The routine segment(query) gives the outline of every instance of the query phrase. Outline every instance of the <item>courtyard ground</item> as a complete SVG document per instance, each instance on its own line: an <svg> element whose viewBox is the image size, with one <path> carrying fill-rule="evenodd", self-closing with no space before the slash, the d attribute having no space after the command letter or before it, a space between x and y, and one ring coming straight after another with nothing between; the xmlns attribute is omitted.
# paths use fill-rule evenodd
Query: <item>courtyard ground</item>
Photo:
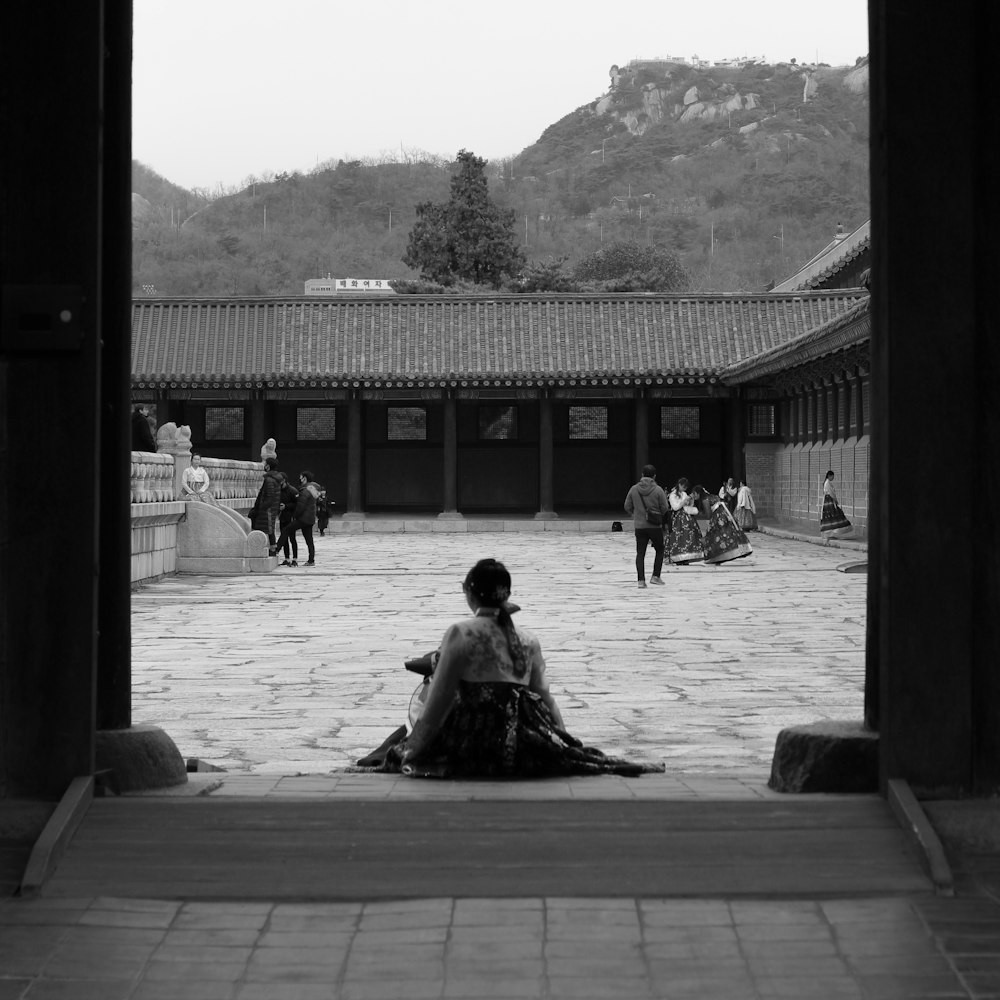
<svg viewBox="0 0 1000 1000"><path fill-rule="evenodd" d="M781 727L826 718L860 720L864 668L865 576L836 569L862 554L775 535L754 535L754 556L720 568L666 569L666 587L637 590L629 532L373 533L319 538L316 565L250 578L171 578L145 586L133 595L133 721L160 725L183 753L227 770L193 774L187 786L95 800L40 898L0 898L0 1000L525 1000L840 1000L986 999L1000 997L1000 882L981 877L998 856L993 827L977 826L984 852L956 874L954 897L937 896L911 843L880 796L783 796L765 787L775 738ZM470 563L484 555L502 558L512 570L520 623L540 636L553 686L571 732L612 752L666 763L665 774L512 782L427 782L350 771L351 763L401 723L416 680L401 660L432 648L464 607L459 585ZM940 818L958 823L953 803Z"/></svg>
<svg viewBox="0 0 1000 1000"><path fill-rule="evenodd" d="M826 719L861 720L863 711L866 576L839 572L836 567L859 553L753 533L754 555L719 566L664 567L665 587L636 588L633 534L626 532L556 532L345 534L318 537L316 567L282 568L267 576L167 578L145 586L133 594L133 722L157 724L171 735L184 757L199 758L234 774L325 774L349 766L402 723L417 677L403 669L403 659L434 649L450 622L467 613L460 585L471 563L486 556L502 559L511 570L518 625L536 632L546 658L549 681L571 733L610 752L663 762L674 775L767 776L776 735L782 727Z"/></svg>

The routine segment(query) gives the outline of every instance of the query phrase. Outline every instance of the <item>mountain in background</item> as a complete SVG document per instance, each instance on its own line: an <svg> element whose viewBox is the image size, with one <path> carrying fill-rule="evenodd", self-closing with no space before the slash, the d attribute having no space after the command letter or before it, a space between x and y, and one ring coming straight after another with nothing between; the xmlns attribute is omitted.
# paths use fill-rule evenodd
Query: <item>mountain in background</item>
<svg viewBox="0 0 1000 1000"><path fill-rule="evenodd" d="M786 276L830 241L840 224L849 231L869 218L868 139L868 63L865 57L852 67L773 65L750 61L740 65L694 65L678 60L648 60L612 67L608 92L547 128L536 142L516 156L490 163L491 197L515 212L519 237L530 261L566 257L570 266L605 243L624 240L662 246L679 252L692 278L692 292L758 292ZM447 201L452 163L440 157L414 153L392 161L374 159L323 164L309 172L264 176L242 189L214 197L178 188L141 164L133 163L134 290L136 295L302 295L305 279L324 276L385 279L418 277L401 260L419 201Z"/></svg>

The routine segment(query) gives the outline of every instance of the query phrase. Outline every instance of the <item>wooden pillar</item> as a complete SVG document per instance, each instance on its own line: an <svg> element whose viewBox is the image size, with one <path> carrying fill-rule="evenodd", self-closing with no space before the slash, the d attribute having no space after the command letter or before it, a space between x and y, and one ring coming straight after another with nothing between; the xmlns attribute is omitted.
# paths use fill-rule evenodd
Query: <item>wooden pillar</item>
<svg viewBox="0 0 1000 1000"><path fill-rule="evenodd" d="M636 388L634 402L634 466L633 473L638 477L644 465L649 462L649 403L643 390Z"/></svg>
<svg viewBox="0 0 1000 1000"><path fill-rule="evenodd" d="M996 238L998 157L995 145L982 140L982 123L990 113L991 48L1000 28L997 5L984 2L953 5L930 33L912 18L912 11L889 0L871 0L872 229L872 458L869 593L875 602L875 634L869 633L868 668L878 670L881 779L905 778L922 795L988 794L1000 789L1000 587L1000 527L989 502L914 503L914 476L973 486L976 498L1000 496L1000 419L1000 352L995 325L996 277L1000 264ZM914 107L905 98L935 52L949 53L949 88ZM918 123L935 121L935 142L928 144ZM968 95L957 106L948 93Z"/></svg>
<svg viewBox="0 0 1000 1000"><path fill-rule="evenodd" d="M266 414L267 404L263 398L263 390L254 390L249 405L250 412L249 461L261 461L261 449L268 438L274 436L269 433L266 423Z"/></svg>
<svg viewBox="0 0 1000 1000"><path fill-rule="evenodd" d="M735 387L726 407L728 420L728 460L726 468L723 472L723 481L731 476L738 482L746 476L744 453L744 446L746 434L746 405L741 388Z"/></svg>
<svg viewBox="0 0 1000 1000"><path fill-rule="evenodd" d="M541 389L539 398L539 510L535 515L535 519L557 519L554 509L554 466L552 401L549 390Z"/></svg>
<svg viewBox="0 0 1000 1000"><path fill-rule="evenodd" d="M58 799L75 777L93 774L99 674L102 715L112 726L128 724L129 586L129 436L128 377L130 353L129 249L131 9L129 4L57 4L43 0L38 5L6 4L0 11L0 36L18 41L5 47L0 72L8 150L0 159L0 198L5 207L0 242L3 317L0 331L0 611L0 797ZM37 483L41 469L53 470L72 495L73 517L51 517L31 538L31 564L24 560L23 499L25 483Z"/></svg>
<svg viewBox="0 0 1000 1000"><path fill-rule="evenodd" d="M130 392L132 332L131 281L132 248L131 209L131 72L132 30L130 4L124 12L107 13L104 24L105 57L103 89L104 111L103 143L101 152L102 294L99 464L99 529L98 644L96 725L98 729L125 729L131 726L131 536L129 489L130 473Z"/></svg>
<svg viewBox="0 0 1000 1000"><path fill-rule="evenodd" d="M447 390L443 403L444 410L443 417L443 512L438 516L450 519L462 518L457 506L457 467L458 463L457 446L457 404L452 390Z"/></svg>
<svg viewBox="0 0 1000 1000"><path fill-rule="evenodd" d="M353 390L348 405L348 445L347 468L347 509L343 517L349 519L364 519L363 486L363 404L359 390Z"/></svg>

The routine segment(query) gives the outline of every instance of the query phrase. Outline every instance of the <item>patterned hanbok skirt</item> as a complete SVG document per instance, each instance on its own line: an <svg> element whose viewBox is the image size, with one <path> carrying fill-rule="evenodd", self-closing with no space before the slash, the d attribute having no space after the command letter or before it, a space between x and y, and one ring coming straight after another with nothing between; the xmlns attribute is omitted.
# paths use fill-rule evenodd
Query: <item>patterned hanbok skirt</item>
<svg viewBox="0 0 1000 1000"><path fill-rule="evenodd" d="M754 531L758 530L758 526L756 516L749 508L743 507L738 507L735 512L734 519L738 527L744 531Z"/></svg>
<svg viewBox="0 0 1000 1000"><path fill-rule="evenodd" d="M750 555L753 550L743 530L739 527L724 503L718 503L712 510L704 540L705 561L710 564L717 564Z"/></svg>
<svg viewBox="0 0 1000 1000"><path fill-rule="evenodd" d="M829 537L836 537L849 534L853 531L852 525L838 504L830 495L824 497L820 526L820 531Z"/></svg>
<svg viewBox="0 0 1000 1000"><path fill-rule="evenodd" d="M682 509L673 513L667 551L670 561L674 563L684 563L702 560L704 556L701 532L694 516L689 514Z"/></svg>
<svg viewBox="0 0 1000 1000"><path fill-rule="evenodd" d="M585 746L577 739L558 727L541 697L521 684L497 682L478 683L461 681L451 710L434 741L418 761L401 764L407 746L404 740L390 747L379 770L404 774L413 777L523 777L603 774L612 773L630 776L666 770L663 764L642 764L608 756L599 750Z"/></svg>

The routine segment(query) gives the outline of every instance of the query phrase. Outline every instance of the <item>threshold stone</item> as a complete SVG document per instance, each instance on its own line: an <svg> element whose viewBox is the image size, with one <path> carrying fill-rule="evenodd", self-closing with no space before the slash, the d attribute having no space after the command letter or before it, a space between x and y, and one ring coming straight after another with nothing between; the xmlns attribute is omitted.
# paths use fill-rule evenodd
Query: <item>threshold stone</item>
<svg viewBox="0 0 1000 1000"><path fill-rule="evenodd" d="M878 791L878 733L866 729L861 722L826 720L816 723L786 728L780 731L777 738L768 787L775 791L794 793L869 793Z"/></svg>

